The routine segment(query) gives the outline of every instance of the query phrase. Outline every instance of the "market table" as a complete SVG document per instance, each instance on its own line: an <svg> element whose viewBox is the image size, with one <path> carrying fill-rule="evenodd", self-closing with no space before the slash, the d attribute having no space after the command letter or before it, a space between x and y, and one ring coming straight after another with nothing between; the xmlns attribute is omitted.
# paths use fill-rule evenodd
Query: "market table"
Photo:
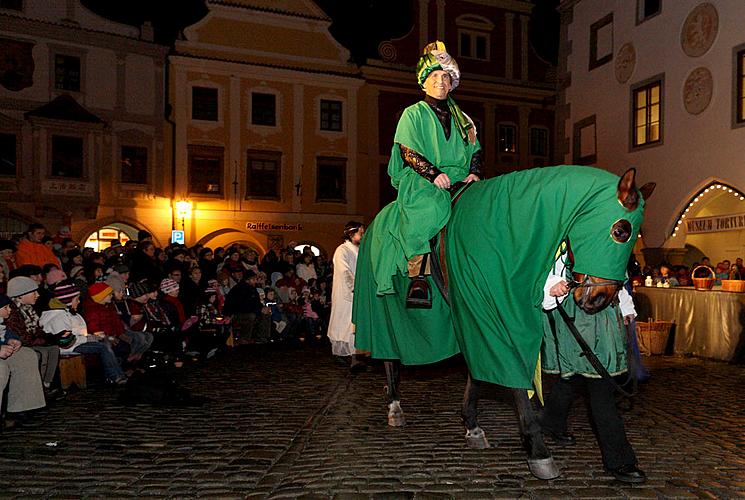
<svg viewBox="0 0 745 500"><path fill-rule="evenodd" d="M731 362L737 353L741 338L745 339L745 293L725 292L717 289L706 291L696 290L692 287L659 288L639 287L635 288L634 299L639 321L651 319L675 322L674 347L674 354L688 354Z"/></svg>

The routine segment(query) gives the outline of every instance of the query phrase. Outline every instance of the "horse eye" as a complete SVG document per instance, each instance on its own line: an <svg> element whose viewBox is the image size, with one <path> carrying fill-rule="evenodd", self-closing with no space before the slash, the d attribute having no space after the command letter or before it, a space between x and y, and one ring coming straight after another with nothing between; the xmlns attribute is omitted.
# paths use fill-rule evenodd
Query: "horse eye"
<svg viewBox="0 0 745 500"><path fill-rule="evenodd" d="M611 229L611 238L618 243L626 243L630 238L632 232L632 228L630 222L626 220L622 219L614 223Z"/></svg>

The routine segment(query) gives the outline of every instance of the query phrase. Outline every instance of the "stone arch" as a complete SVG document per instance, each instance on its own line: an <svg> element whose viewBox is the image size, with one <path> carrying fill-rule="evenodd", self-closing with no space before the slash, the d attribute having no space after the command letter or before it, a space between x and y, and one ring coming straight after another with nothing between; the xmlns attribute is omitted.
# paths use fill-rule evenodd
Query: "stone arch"
<svg viewBox="0 0 745 500"><path fill-rule="evenodd" d="M133 218L125 216L109 216L91 222L74 231L73 235L73 239L81 244L84 244L89 235L101 228L112 224L119 223L123 224L147 231L152 235L156 247L163 247L162 243L156 235L154 231L146 225Z"/></svg>
<svg viewBox="0 0 745 500"><path fill-rule="evenodd" d="M667 226L668 228L667 239L676 233L676 228L684 222L690 209L692 211L699 200L703 201L702 197L711 192L726 192L733 195L739 195L740 200L745 198L745 192L734 185L720 180L714 177L711 177L701 182L692 190L688 192L676 209L669 221Z"/></svg>
<svg viewBox="0 0 745 500"><path fill-rule="evenodd" d="M198 243L210 248L214 249L218 247L227 247L235 243L242 244L256 249L262 257L267 252L266 243L261 241L253 234L234 228L224 228L208 234L201 238Z"/></svg>

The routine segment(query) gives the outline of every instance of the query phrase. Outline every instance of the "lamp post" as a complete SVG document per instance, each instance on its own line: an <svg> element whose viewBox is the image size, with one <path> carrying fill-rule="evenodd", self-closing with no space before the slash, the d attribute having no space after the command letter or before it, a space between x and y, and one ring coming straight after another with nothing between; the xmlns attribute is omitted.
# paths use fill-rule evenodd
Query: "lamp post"
<svg viewBox="0 0 745 500"><path fill-rule="evenodd" d="M181 220L182 230L185 231L185 219L191 216L192 208L192 202L188 200L182 200L177 202L176 203L176 216Z"/></svg>

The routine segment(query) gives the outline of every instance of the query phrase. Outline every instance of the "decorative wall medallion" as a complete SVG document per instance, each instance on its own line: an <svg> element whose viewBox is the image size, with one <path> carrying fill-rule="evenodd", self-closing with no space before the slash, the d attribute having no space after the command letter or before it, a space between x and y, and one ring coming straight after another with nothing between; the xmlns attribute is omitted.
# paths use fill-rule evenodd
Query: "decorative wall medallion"
<svg viewBox="0 0 745 500"><path fill-rule="evenodd" d="M395 46L389 41L384 41L379 44L378 48L378 52L382 60L386 62L394 62L397 58L397 50Z"/></svg>
<svg viewBox="0 0 745 500"><path fill-rule="evenodd" d="M693 70L688 76L685 82L683 90L683 96L685 109L691 114L697 115L704 111L708 106L712 98L713 86L713 79L709 69L700 67Z"/></svg>
<svg viewBox="0 0 745 500"><path fill-rule="evenodd" d="M632 43L626 42L619 50L615 60L615 77L619 83L626 83L631 77L635 68L636 56L635 49Z"/></svg>
<svg viewBox="0 0 745 500"><path fill-rule="evenodd" d="M702 3L693 9L687 17L683 25L681 33L681 43L683 51L690 57L698 57L706 53L712 47L718 31L718 14L716 9L712 3Z"/></svg>

